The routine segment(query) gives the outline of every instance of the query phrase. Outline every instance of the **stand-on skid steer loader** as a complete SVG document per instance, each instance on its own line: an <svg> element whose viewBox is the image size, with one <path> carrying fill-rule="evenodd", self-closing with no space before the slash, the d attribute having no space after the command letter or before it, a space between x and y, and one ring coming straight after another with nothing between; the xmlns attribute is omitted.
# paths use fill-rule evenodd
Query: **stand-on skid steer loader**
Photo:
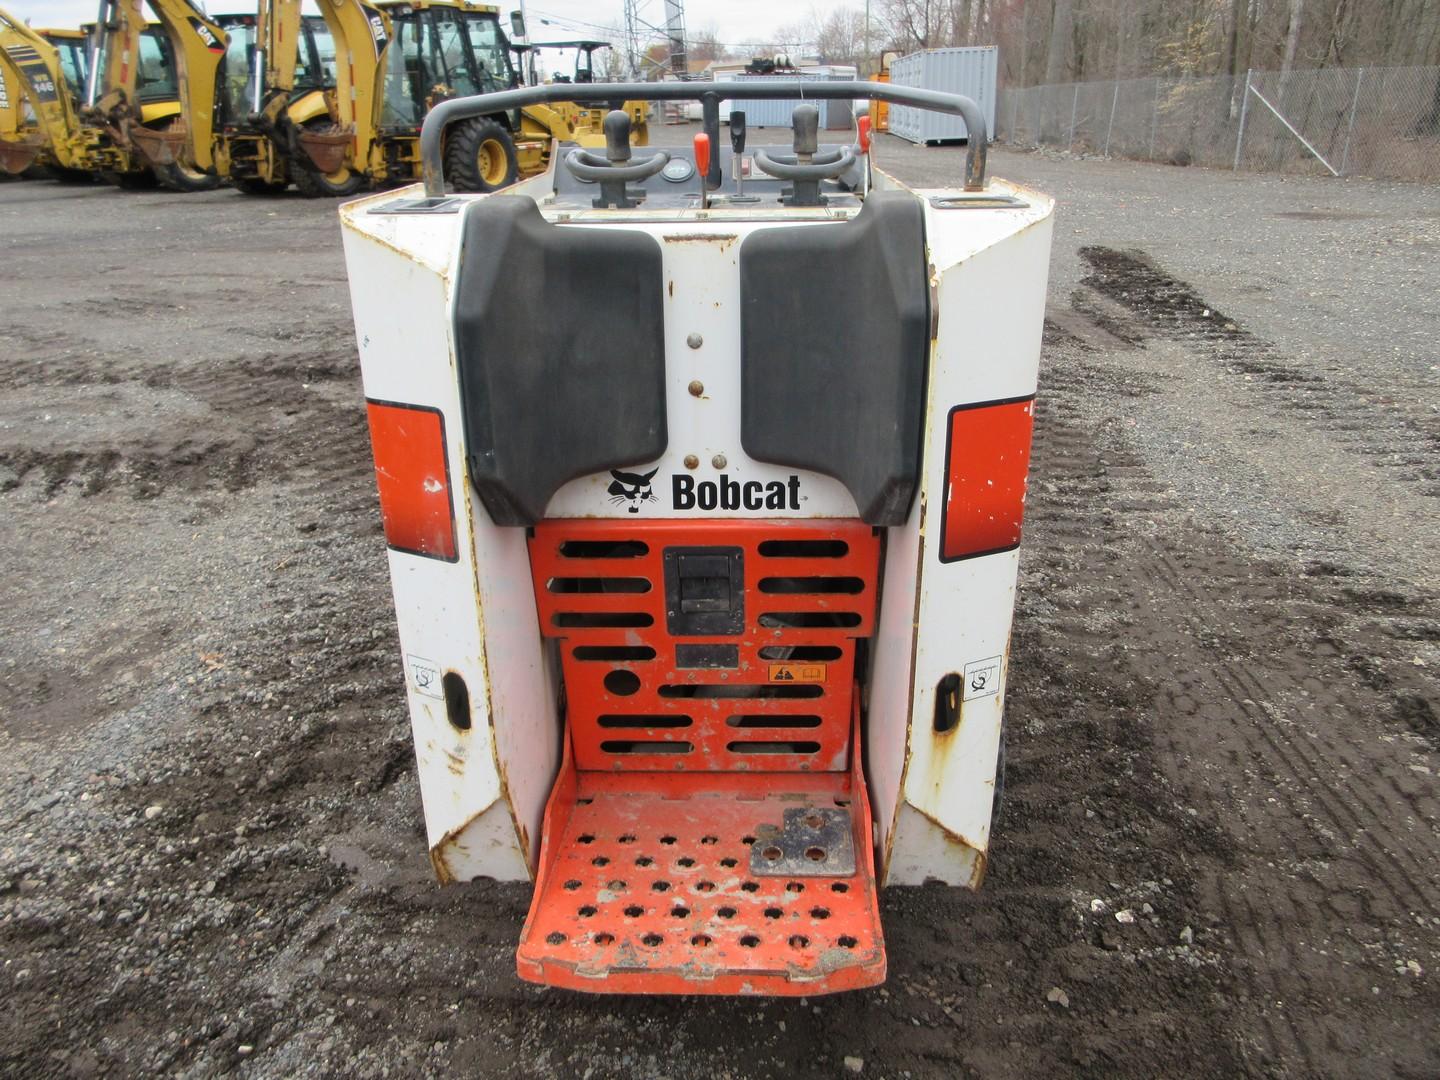
<svg viewBox="0 0 1440 1080"><path fill-rule="evenodd" d="M1052 204L1045 196L985 177L986 129L969 99L890 85L831 83L726 86L725 98L879 98L963 115L970 134L963 185L915 191L871 166L866 118L851 145L819 146L815 106L796 107L792 145L746 148L742 114L720 147L719 91L692 84L535 87L446 102L430 113L421 138L426 185L348 203L341 219L432 863L441 879L532 879L535 891L517 953L523 979L600 993L816 994L877 984L887 971L877 889L932 880L975 887L984 875L1003 734L1002 711L1045 296ZM692 150L633 157L623 111L606 118L606 151L561 150L545 173L495 195L446 195L440 175L444 128L457 120L555 100L601 103L613 99L702 100L705 122Z"/></svg>

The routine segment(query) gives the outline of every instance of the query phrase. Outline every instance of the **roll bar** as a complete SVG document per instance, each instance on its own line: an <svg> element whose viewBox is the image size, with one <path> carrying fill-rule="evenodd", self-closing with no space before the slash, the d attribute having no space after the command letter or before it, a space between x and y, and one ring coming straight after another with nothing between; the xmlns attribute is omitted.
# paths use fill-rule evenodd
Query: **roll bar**
<svg viewBox="0 0 1440 1080"><path fill-rule="evenodd" d="M705 105L706 127L718 126L718 107L721 99L738 101L788 99L806 100L871 99L958 115L964 119L968 136L964 184L965 191L984 191L988 135L985 118L976 101L961 95L867 81L809 81L777 78L773 83L763 79L731 82L558 84L522 88L448 100L430 109L421 128L420 145L426 196L443 197L443 137L446 126L457 121L551 102L602 103L636 100L656 101L699 100Z"/></svg>

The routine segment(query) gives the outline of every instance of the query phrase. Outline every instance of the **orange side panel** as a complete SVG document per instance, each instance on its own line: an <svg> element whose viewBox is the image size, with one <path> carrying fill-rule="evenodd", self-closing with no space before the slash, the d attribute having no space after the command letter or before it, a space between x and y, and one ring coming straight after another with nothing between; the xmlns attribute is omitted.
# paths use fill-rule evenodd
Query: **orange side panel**
<svg viewBox="0 0 1440 1080"><path fill-rule="evenodd" d="M537 525L530 545L541 632L560 641L569 722L577 769L782 772L843 771L849 769L851 698L854 684L856 640L872 634L880 545L873 529L857 521L660 521L552 520ZM666 553L669 549L732 549L743 556L744 625L736 634L672 635L667 627ZM725 666L695 667L693 657L713 646Z"/></svg>

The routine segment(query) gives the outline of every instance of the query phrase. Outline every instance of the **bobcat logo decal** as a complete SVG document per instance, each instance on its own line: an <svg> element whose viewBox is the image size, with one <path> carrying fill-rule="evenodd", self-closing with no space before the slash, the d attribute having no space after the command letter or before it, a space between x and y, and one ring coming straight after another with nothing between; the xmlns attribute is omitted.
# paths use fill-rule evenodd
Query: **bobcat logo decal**
<svg viewBox="0 0 1440 1080"><path fill-rule="evenodd" d="M610 470L613 480L607 490L611 502L616 505L627 503L627 511L632 514L638 513L643 503L649 501L659 501L651 489L652 481L658 471L658 467L644 474Z"/></svg>

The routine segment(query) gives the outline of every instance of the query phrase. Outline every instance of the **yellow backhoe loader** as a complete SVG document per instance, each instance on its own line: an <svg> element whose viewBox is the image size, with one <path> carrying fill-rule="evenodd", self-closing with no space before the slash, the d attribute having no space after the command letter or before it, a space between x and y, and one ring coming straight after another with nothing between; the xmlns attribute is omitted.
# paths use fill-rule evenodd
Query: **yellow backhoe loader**
<svg viewBox="0 0 1440 1080"><path fill-rule="evenodd" d="M212 138L219 67L226 51L226 32L189 0L149 0L163 36L159 39L170 63L164 66L174 85L146 86L143 52L146 47L144 0L101 0L96 40L92 44L91 80L83 116L106 127L117 143L148 164L161 185L180 191L209 190L220 183L214 168ZM145 99L159 93L178 95L180 108L172 117L145 116Z"/></svg>
<svg viewBox="0 0 1440 1080"><path fill-rule="evenodd" d="M563 116L573 129L575 141L586 147L603 147L605 143L603 120L610 108L618 108L630 117L632 145L648 145L648 102L638 100L589 105L571 102L555 103L550 106ZM546 49L575 53L573 69L571 73L555 72L547 81L551 83L569 83L588 85L602 81L595 78L594 53L600 50L614 48L609 41L583 40L543 42L511 45L526 72L526 85L539 85L541 80L536 69L536 51Z"/></svg>
<svg viewBox="0 0 1440 1080"><path fill-rule="evenodd" d="M41 153L45 142L44 135L35 119L34 107L28 100L24 78L5 50L0 47L0 173L7 175L20 175L32 167Z"/></svg>
<svg viewBox="0 0 1440 1080"><path fill-rule="evenodd" d="M15 17L0 8L0 71L4 78L6 106L0 107L0 169L17 174L37 162L52 169L62 179L88 177L99 171L130 172L129 155L103 131L85 126L78 115L78 102L67 82L67 71L79 70L72 63L67 65L56 45Z"/></svg>
<svg viewBox="0 0 1440 1080"><path fill-rule="evenodd" d="M301 123L291 143L290 177L306 194L340 196L354 193L367 183L411 182L422 177L419 148L420 125L430 109L443 100L520 86L523 81L511 62L511 45L500 24L499 7L460 0L381 0L323 0L319 6L334 40L337 58L334 91L327 90L329 116ZM471 118L446 132L445 173L457 191L494 191L547 168L552 140L575 141L578 135L563 110L543 104L494 115ZM266 7L273 13L285 0L268 0Z"/></svg>
<svg viewBox="0 0 1440 1080"><path fill-rule="evenodd" d="M290 163L298 151L298 137L310 124L330 125L331 106L325 91L333 93L336 77L336 51L330 28L322 17L302 16L300 0L273 0L260 4L256 15L216 16L229 38L216 105L214 156L217 172L247 194L277 193L285 189L296 172Z"/></svg>

